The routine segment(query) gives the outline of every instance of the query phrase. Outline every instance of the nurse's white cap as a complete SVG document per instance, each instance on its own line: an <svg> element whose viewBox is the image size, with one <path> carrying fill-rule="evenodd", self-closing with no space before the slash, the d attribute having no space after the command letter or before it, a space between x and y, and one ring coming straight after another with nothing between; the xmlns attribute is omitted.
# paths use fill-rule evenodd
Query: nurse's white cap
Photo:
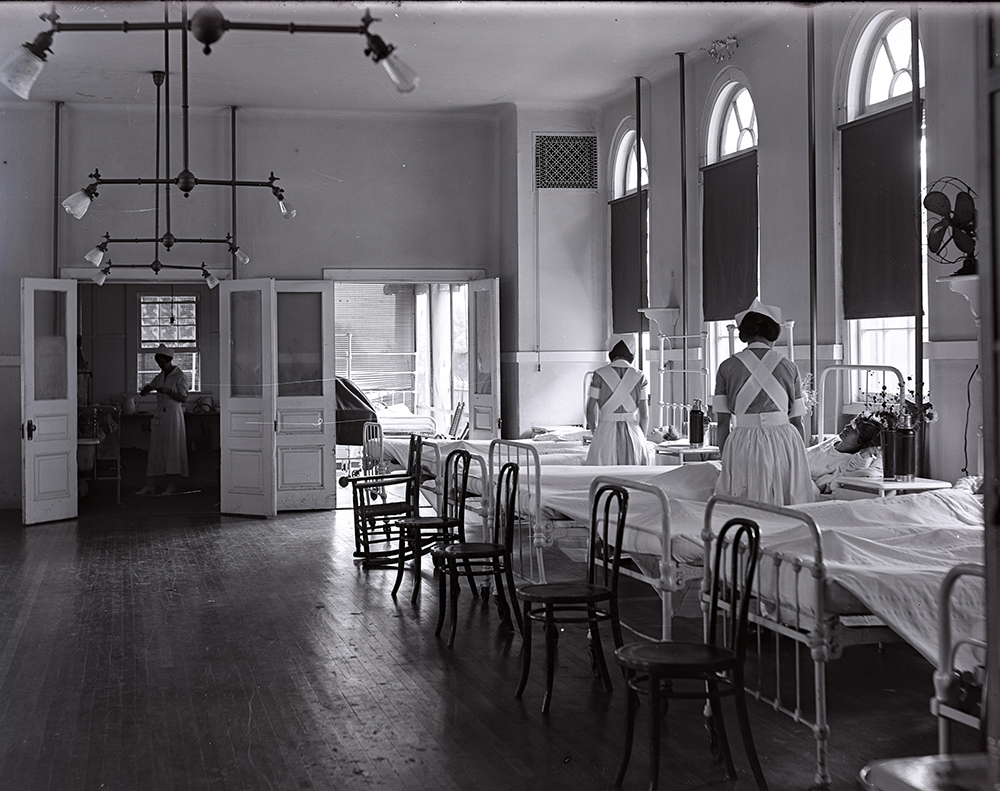
<svg viewBox="0 0 1000 791"><path fill-rule="evenodd" d="M746 314L752 312L761 314L767 316L780 325L783 323L781 308L774 306L766 305L760 302L759 298L755 298L751 304L747 309L736 314L735 319L737 326L741 323Z"/></svg>
<svg viewBox="0 0 1000 791"><path fill-rule="evenodd" d="M630 353L634 355L636 351L636 340L634 335L629 333L630 334L613 334L608 337L606 345L606 348L609 352L620 342L624 343Z"/></svg>

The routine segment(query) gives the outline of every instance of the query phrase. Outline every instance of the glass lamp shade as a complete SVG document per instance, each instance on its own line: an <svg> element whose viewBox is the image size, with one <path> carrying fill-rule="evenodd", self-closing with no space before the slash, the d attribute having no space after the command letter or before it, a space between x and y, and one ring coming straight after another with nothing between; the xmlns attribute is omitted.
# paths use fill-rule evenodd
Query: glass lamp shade
<svg viewBox="0 0 1000 791"><path fill-rule="evenodd" d="M99 267L103 260L104 256L104 250L102 250L100 246L94 246L85 256L86 260L95 266Z"/></svg>
<svg viewBox="0 0 1000 791"><path fill-rule="evenodd" d="M0 83L8 88L19 97L25 100L29 99L30 90L43 68L46 61L33 53L23 44L6 60L0 69Z"/></svg>
<svg viewBox="0 0 1000 791"><path fill-rule="evenodd" d="M394 52L379 61L400 93L409 93L415 90L419 84L419 78L414 70L397 57Z"/></svg>
<svg viewBox="0 0 1000 791"><path fill-rule="evenodd" d="M219 279L213 274L205 270L203 273L205 277L205 281L210 289L215 289L219 284Z"/></svg>
<svg viewBox="0 0 1000 791"><path fill-rule="evenodd" d="M290 204L283 199L280 199L278 203L282 216L286 219L291 219L296 216L297 212Z"/></svg>
<svg viewBox="0 0 1000 791"><path fill-rule="evenodd" d="M250 257L246 253L241 250L237 249L235 252L236 262L240 265L244 266L250 263Z"/></svg>
<svg viewBox="0 0 1000 791"><path fill-rule="evenodd" d="M106 280L109 272L106 268L105 270L101 270L94 274L91 279L97 286L102 286Z"/></svg>
<svg viewBox="0 0 1000 791"><path fill-rule="evenodd" d="M64 200L62 204L67 213L77 219L81 219L85 215L91 204L93 199L84 190L80 190Z"/></svg>

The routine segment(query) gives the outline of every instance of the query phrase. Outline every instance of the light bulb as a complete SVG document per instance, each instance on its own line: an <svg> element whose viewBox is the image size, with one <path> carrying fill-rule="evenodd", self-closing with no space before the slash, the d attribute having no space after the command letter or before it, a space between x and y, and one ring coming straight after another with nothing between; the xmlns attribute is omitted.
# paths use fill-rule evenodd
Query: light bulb
<svg viewBox="0 0 1000 791"><path fill-rule="evenodd" d="M95 266L99 267L103 260L105 253L99 244L93 248L85 255L85 259Z"/></svg>
<svg viewBox="0 0 1000 791"><path fill-rule="evenodd" d="M77 219L81 219L87 212L93 199L85 190L80 190L64 200L62 204L67 213Z"/></svg>
<svg viewBox="0 0 1000 791"><path fill-rule="evenodd" d="M400 93L409 93L415 90L419 84L419 78L414 70L397 57L396 53L392 52L379 61Z"/></svg>
<svg viewBox="0 0 1000 791"><path fill-rule="evenodd" d="M291 219L296 216L297 212L290 204L283 199L280 199L278 203L282 216L286 219Z"/></svg>
<svg viewBox="0 0 1000 791"><path fill-rule="evenodd" d="M239 249L235 250L235 255L237 263L244 266L250 264L250 257L246 253Z"/></svg>

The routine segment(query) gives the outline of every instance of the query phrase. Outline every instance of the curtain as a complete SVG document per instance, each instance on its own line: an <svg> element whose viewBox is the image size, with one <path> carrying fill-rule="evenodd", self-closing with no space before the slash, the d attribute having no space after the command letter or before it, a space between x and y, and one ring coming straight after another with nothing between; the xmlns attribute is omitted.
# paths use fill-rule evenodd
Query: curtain
<svg viewBox="0 0 1000 791"><path fill-rule="evenodd" d="M854 319L916 315L921 271L919 244L919 207L914 192L914 172L915 162L912 103L841 127L842 169L843 297L845 319Z"/></svg>
<svg viewBox="0 0 1000 791"><path fill-rule="evenodd" d="M639 233L641 224L643 247L647 241L646 224L648 192L644 190L641 194L641 209L637 209L637 198L635 194L610 202L611 220L612 329L614 333L627 333L645 331L648 325L644 315L638 312L640 308L646 307L646 269L643 265L645 257L640 254Z"/></svg>
<svg viewBox="0 0 1000 791"><path fill-rule="evenodd" d="M732 320L736 313L746 308L758 294L758 207L757 156L755 150L703 168L703 308L705 321Z"/></svg>

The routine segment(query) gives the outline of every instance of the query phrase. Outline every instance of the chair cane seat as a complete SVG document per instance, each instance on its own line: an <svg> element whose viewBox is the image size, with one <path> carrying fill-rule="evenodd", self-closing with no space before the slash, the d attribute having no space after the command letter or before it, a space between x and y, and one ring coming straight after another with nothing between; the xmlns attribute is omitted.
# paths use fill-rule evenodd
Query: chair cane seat
<svg viewBox="0 0 1000 791"><path fill-rule="evenodd" d="M460 524L461 520L428 515L429 516L408 517L398 521L399 526L403 528L418 529L438 529L443 530L457 528Z"/></svg>
<svg viewBox="0 0 1000 791"><path fill-rule="evenodd" d="M732 651L720 646L698 643L670 642L672 643L640 643L626 645L616 650L615 655L618 661L628 669L642 673L666 677L677 676L688 677L702 673L713 673L733 666L736 658Z"/></svg>
<svg viewBox="0 0 1000 791"><path fill-rule="evenodd" d="M607 586L590 584L583 582L557 582L523 586L517 590L517 597L525 602L541 604L552 602L572 604L583 604L605 600L611 598L612 592Z"/></svg>
<svg viewBox="0 0 1000 791"><path fill-rule="evenodd" d="M434 550L434 554L461 559L486 558L503 555L506 551L505 547L501 544L485 542L466 542L441 545Z"/></svg>

